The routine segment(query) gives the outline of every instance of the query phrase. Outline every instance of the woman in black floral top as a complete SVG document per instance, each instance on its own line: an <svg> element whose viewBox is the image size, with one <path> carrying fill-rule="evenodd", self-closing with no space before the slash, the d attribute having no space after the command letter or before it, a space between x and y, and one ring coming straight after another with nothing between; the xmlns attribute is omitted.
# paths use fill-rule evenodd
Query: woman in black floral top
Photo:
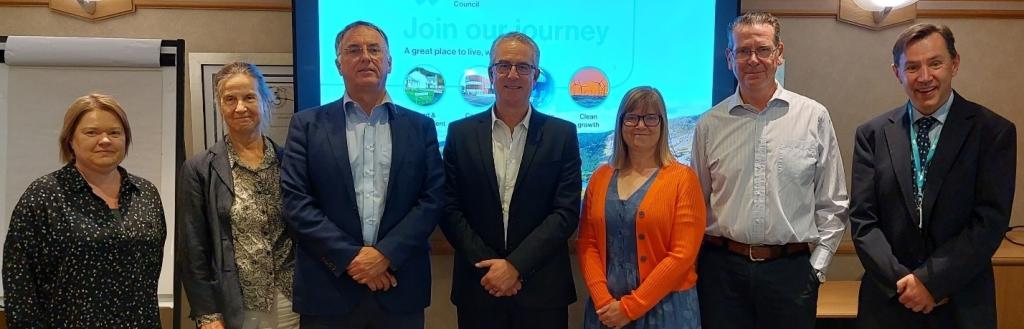
<svg viewBox="0 0 1024 329"><path fill-rule="evenodd" d="M128 173L120 165L131 142L131 132L125 113L115 100L106 95L90 94L77 99L67 111L60 137L60 155L66 166L34 181L21 197L13 212L4 248L3 273L7 323L10 328L160 328L157 294L157 284L161 266L165 231L164 213L156 187L148 181Z"/></svg>
<svg viewBox="0 0 1024 329"><path fill-rule="evenodd" d="M291 308L294 249L281 218L281 204L279 148L264 135L272 96L260 71L251 64L236 62L227 65L215 75L216 90L215 96L228 133L226 138L185 162L180 171L176 205L181 239L179 255L182 267L182 281L190 303L191 313L200 329L237 329L298 328L299 317Z"/></svg>

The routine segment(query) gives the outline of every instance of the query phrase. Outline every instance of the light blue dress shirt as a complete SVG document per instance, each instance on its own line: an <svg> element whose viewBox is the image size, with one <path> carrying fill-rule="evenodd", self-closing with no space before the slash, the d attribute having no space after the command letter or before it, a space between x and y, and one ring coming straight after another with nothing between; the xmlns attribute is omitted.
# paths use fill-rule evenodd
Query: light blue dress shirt
<svg viewBox="0 0 1024 329"><path fill-rule="evenodd" d="M392 139L389 120L393 105L389 96L385 96L383 102L375 106L368 115L361 106L350 98L346 92L343 101L346 120L346 133L348 153L361 223L364 246L373 246L377 241L377 233L384 209L391 164L392 148Z"/></svg>
<svg viewBox="0 0 1024 329"><path fill-rule="evenodd" d="M929 133L929 138L931 145L937 145L940 134L950 110L955 94L951 93L946 102L942 105L934 112L930 116L938 120L938 124L934 127L933 127ZM911 120L911 124L924 116L908 101L909 106L913 109ZM915 143L912 139L910 143Z"/></svg>

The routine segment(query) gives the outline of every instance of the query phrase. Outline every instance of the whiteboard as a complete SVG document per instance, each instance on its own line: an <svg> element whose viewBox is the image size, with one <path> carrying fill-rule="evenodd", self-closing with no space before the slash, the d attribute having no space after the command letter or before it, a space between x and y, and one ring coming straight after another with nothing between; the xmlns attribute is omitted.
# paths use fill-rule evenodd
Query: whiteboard
<svg viewBox="0 0 1024 329"><path fill-rule="evenodd" d="M161 304L169 304L173 298L174 248L174 194L178 144L177 127L179 71L176 66L143 68L119 67L29 66L16 66L0 63L0 257L2 257L2 246L7 234L11 214L21 195L32 181L60 168L63 164L59 159L59 133L67 107L77 98L88 93L99 93L111 95L119 102L125 111L132 129L132 142L122 166L130 173L148 180L158 187L165 214L167 236L164 246L164 254L158 288Z"/></svg>

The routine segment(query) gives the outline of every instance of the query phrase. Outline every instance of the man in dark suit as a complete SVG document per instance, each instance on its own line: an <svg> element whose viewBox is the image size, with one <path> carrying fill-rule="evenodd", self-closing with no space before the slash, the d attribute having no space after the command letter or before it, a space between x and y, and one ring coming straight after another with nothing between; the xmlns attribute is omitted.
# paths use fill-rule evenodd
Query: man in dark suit
<svg viewBox="0 0 1024 329"><path fill-rule="evenodd" d="M336 64L345 84L346 92L341 100L297 113L292 119L283 158L282 182L285 219L297 245L294 297L294 310L301 315L301 328L424 328L423 309L429 304L431 283L428 238L440 217L443 198L443 172L434 123L431 119L392 103L384 88L391 64L386 35L379 28L367 22L357 21L344 28L336 37Z"/></svg>
<svg viewBox="0 0 1024 329"><path fill-rule="evenodd" d="M982 106L965 99L952 89L951 82L957 72L960 59L955 49L953 35L947 26L919 24L906 29L899 37L893 49L893 70L909 98L909 102L864 124L857 129L852 180L852 221L854 244L865 269L859 295L858 328L996 328L994 283L991 258L1000 243L1009 221L1015 183L1016 131L1012 123Z"/></svg>
<svg viewBox="0 0 1024 329"><path fill-rule="evenodd" d="M447 203L440 227L455 250L451 300L457 307L459 328L520 328L539 329L567 327L567 306L576 299L566 242L578 225L581 190L581 162L575 127L572 123L537 112L530 104L530 95L539 73L539 49L534 41L522 33L514 32L500 36L492 45L489 73L497 102L487 111L450 123L444 154L445 169L447 182L445 192Z"/></svg>

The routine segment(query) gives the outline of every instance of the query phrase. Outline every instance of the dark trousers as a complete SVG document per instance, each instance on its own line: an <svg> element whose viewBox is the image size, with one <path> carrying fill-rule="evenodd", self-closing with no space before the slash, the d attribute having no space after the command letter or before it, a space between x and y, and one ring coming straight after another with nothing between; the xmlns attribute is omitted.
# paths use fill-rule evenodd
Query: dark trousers
<svg viewBox="0 0 1024 329"><path fill-rule="evenodd" d="M341 317L332 317L305 315L300 315L300 329L424 329L424 315L422 311L411 313L393 313L385 311L372 295L367 295L360 302L348 315Z"/></svg>
<svg viewBox="0 0 1024 329"><path fill-rule="evenodd" d="M818 290L820 284L809 261L809 254L805 253L762 262L752 262L745 256L738 255L718 247L705 244L702 248L698 261L698 290L703 328L724 329L814 329L815 325Z"/></svg>
<svg viewBox="0 0 1024 329"><path fill-rule="evenodd" d="M462 306L457 308L458 324L458 329L568 329L568 311L567 307L543 309L526 309L516 304L510 300L506 299L500 308L475 308Z"/></svg>

